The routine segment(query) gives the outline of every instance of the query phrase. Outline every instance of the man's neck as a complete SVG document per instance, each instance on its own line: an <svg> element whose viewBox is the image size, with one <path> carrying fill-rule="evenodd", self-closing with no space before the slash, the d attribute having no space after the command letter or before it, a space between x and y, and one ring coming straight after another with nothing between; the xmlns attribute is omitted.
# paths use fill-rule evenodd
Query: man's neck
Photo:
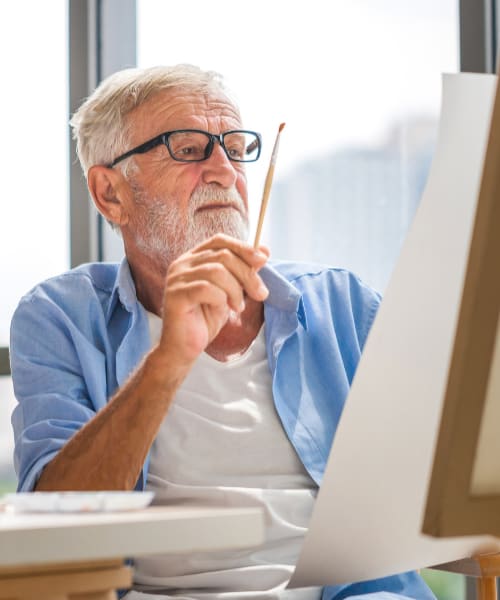
<svg viewBox="0 0 500 600"><path fill-rule="evenodd" d="M227 362L243 354L248 348L256 337L260 330L264 321L264 316L263 303L251 299L247 297L245 310L240 314L231 313L230 317L215 339L209 345L206 349L206 352L215 359L221 362Z"/></svg>
<svg viewBox="0 0 500 600"><path fill-rule="evenodd" d="M134 282L136 290L136 294L139 301L148 311L162 317L163 298L164 288L167 269L164 265L158 265L145 258L138 265L131 257L127 257Z"/></svg>

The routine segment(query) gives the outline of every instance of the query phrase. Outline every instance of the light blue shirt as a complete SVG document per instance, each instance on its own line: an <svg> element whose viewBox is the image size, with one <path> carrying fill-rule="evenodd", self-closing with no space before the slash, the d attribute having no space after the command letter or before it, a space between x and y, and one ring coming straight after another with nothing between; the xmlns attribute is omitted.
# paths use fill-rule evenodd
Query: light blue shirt
<svg viewBox="0 0 500 600"><path fill-rule="evenodd" d="M128 264L125 260L120 265L103 263L87 264L40 284L23 297L12 320L10 353L14 388L18 403L12 417L15 441L15 466L21 491L32 490L43 468L78 429L92 418L131 374L151 345L146 311L138 301ZM381 298L348 271L293 263L274 263L263 268L260 273L270 292L264 308L267 353L272 377L275 406L288 437L313 480L320 485L339 418L367 336ZM388 600L403 598L434 599L433 595L418 575L411 572L373 581L325 588L323 598L338 600L363 596L363 600ZM148 469L147 461L135 489L143 489Z"/></svg>

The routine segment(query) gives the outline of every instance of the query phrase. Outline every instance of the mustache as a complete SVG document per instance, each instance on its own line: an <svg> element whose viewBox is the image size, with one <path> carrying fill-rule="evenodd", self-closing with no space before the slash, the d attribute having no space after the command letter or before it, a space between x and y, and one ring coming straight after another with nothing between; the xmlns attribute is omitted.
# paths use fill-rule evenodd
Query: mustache
<svg viewBox="0 0 500 600"><path fill-rule="evenodd" d="M245 203L242 197L234 185L229 188L225 189L215 184L199 184L192 193L190 197L190 211L192 215L199 208L210 202L236 206L243 214L245 211ZM129 181L136 203L144 206L153 200L153 204L159 208L160 206L166 210L171 211L167 203L164 198L158 197L152 198L140 184L134 179L130 177Z"/></svg>
<svg viewBox="0 0 500 600"><path fill-rule="evenodd" d="M208 203L226 204L228 205L235 206L241 212L245 213L245 205L243 199L234 185L230 188L225 189L213 184L205 184L197 187L190 196L190 207L192 212L194 212Z"/></svg>

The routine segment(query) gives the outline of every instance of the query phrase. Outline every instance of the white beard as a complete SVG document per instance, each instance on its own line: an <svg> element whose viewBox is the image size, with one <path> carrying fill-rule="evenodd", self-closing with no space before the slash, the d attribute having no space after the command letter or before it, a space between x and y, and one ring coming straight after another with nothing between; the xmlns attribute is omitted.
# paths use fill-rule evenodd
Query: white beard
<svg viewBox="0 0 500 600"><path fill-rule="evenodd" d="M138 247L146 254L168 265L179 256L217 233L223 233L241 240L247 240L249 232L249 223L244 202L236 188L222 189L218 185L208 184L197 187L190 198L187 222L180 218L179 212L175 208L175 204L164 198L150 198L147 193L132 182L137 209L134 218L136 233L135 241ZM197 212L199 207L214 201L221 204L227 203L239 209L213 209Z"/></svg>

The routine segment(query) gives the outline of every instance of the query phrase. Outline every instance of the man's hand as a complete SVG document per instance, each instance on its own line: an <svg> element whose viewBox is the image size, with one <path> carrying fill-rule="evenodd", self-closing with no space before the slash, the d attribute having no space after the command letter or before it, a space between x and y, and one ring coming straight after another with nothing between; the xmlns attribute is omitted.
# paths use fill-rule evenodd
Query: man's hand
<svg viewBox="0 0 500 600"><path fill-rule="evenodd" d="M175 353L175 361L186 364L191 364L216 336L228 320L231 310L239 314L244 309L246 295L257 301L264 301L269 292L257 272L267 261L269 252L263 245L257 250L247 243L222 234L217 234L180 257L170 265L167 273L164 297L163 318L163 330L159 347L169 354Z"/></svg>
<svg viewBox="0 0 500 600"><path fill-rule="evenodd" d="M172 263L167 274L164 296L163 329L160 344L150 352L136 370L102 410L73 436L43 471L37 485L36 490L71 490L134 489L146 456L179 386L197 357L217 335L226 322L231 310L240 313L243 309L246 295L256 301L265 300L268 292L257 272L267 262L268 252L263 246L257 252L250 245L224 235L216 235Z"/></svg>

